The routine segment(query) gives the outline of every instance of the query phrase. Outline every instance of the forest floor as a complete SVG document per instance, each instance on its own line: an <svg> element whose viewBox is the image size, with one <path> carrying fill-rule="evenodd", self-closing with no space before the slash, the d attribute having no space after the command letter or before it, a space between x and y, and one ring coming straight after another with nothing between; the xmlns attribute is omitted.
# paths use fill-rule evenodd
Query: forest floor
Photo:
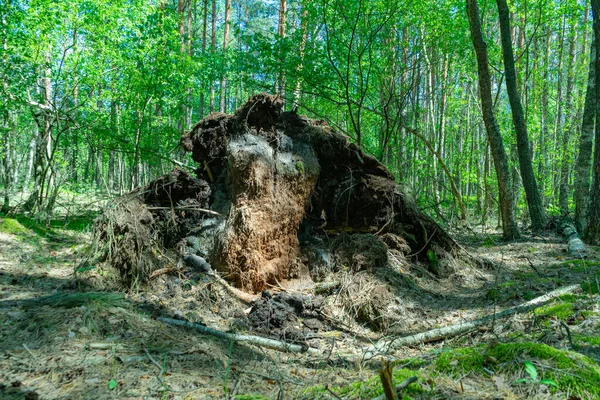
<svg viewBox="0 0 600 400"><path fill-rule="evenodd" d="M4 399L102 399L303 398L307 399L372 398L383 393L378 375L381 357L364 357L367 348L383 334L345 320L317 334L311 345L318 346L321 354L287 354L252 345L234 343L156 321L157 316L183 318L225 331L244 331L244 327L233 326L243 308L207 278L187 282L183 276L158 275L149 289L123 294L97 284L106 272L99 269L83 280L75 272L83 248L89 243L89 219L72 219L43 226L23 217L0 219L0 397ZM442 280L415 263L398 266L404 282L396 287L398 318L386 326L386 334L405 335L443 326L457 324L516 305L566 285L581 284L581 291L559 297L535 310L500 319L464 334L441 341L402 348L385 356L393 362L396 384L413 375L419 379L404 391L405 398L422 399L600 399L600 298L598 294L600 275L600 248L589 248L586 260L569 256L564 241L558 236L530 237L519 242L503 243L497 233L484 232L456 237L471 253L494 261L494 267L486 269L465 268ZM282 282L281 287L291 292L309 290L306 282ZM365 280L365 291L375 290Z"/></svg>

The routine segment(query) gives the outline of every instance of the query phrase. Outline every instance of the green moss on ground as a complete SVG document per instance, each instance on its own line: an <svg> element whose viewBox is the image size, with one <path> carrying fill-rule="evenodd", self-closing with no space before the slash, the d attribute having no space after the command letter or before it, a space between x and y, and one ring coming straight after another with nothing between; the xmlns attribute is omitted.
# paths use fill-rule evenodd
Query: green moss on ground
<svg viewBox="0 0 600 400"><path fill-rule="evenodd" d="M574 311L573 304L569 302L560 302L556 304L552 304L541 307L535 311L535 314L540 317L555 317L561 321L567 321L570 317L574 315Z"/></svg>
<svg viewBox="0 0 600 400"><path fill-rule="evenodd" d="M578 334L574 335L573 340L576 342L583 342L589 345L594 346L600 346L600 335L596 336L576 335Z"/></svg>
<svg viewBox="0 0 600 400"><path fill-rule="evenodd" d="M600 261L594 261L578 259L579 260L573 260L565 261L559 265L564 268L568 268L576 272L584 272L591 268L600 268Z"/></svg>
<svg viewBox="0 0 600 400"><path fill-rule="evenodd" d="M16 219L8 218L0 218L0 232L13 235L20 236L27 236L32 233Z"/></svg>
<svg viewBox="0 0 600 400"><path fill-rule="evenodd" d="M584 398L600 398L600 370L597 364L591 359L578 353L554 348L547 345L535 343L506 343L489 348L481 347L476 347L452 350L444 353L437 360L435 364L439 372L455 375L463 374L467 372L478 373L485 373L485 369L497 372L513 372L523 369L523 361L530 361L537 367L540 378L553 380L557 383L560 391Z"/></svg>
<svg viewBox="0 0 600 400"><path fill-rule="evenodd" d="M383 390L379 376L376 375L366 380L355 382L340 389L330 387L338 397L346 399L371 399L383 394ZM320 385L305 389L300 396L303 399L331 399L331 394L324 386ZM393 370L394 383L398 384L411 377L420 375L416 371L402 368ZM409 385L403 392L402 400L407 400L411 399L410 395L426 392L417 382Z"/></svg>

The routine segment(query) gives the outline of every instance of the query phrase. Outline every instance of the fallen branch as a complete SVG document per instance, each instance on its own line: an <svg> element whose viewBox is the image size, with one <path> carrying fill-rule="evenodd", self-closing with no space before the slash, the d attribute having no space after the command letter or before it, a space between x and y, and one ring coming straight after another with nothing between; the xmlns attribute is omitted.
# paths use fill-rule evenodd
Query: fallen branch
<svg viewBox="0 0 600 400"><path fill-rule="evenodd" d="M157 320L166 324L191 328L200 331L201 333L222 339L235 342L244 342L280 351L297 353L322 354L319 350L312 348L295 344L292 344L277 340L251 335L244 335L225 332L197 324L182 320L178 320L162 317L158 317Z"/></svg>
<svg viewBox="0 0 600 400"><path fill-rule="evenodd" d="M560 288L525 303L507 309L475 320L462 322L457 324L435 329L404 337L397 338L390 340L381 340L369 349L365 356L375 355L377 353L384 353L397 348L435 341L451 337L471 331L494 320L506 317L513 314L524 312L540 307L549 301L561 295L574 292L580 289L580 285L576 284Z"/></svg>

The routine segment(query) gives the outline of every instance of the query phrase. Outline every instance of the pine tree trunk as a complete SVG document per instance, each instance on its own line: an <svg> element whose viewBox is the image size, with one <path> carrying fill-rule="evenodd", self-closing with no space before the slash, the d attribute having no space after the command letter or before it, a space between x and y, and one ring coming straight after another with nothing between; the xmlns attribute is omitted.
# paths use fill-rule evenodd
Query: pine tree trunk
<svg viewBox="0 0 600 400"><path fill-rule="evenodd" d="M510 31L510 24L508 7L505 0L497 0L501 32L502 46L505 70L506 85L511 107L513 119L513 124L516 132L520 171L526 195L528 207L532 225L532 232L538 232L544 229L546 222L546 218L544 210L533 169L531 152L525 119L517 87L516 76Z"/></svg>
<svg viewBox="0 0 600 400"><path fill-rule="evenodd" d="M596 102L596 90L595 86L596 78L595 74L596 52L596 39L594 36L590 50L590 57L587 88L581 128L581 133L579 147L579 153L575 168L576 173L575 180L574 196L575 206L575 226L578 232L584 232L587 225L588 215L587 209L589 197L590 185L590 178L594 129Z"/></svg>
<svg viewBox="0 0 600 400"><path fill-rule="evenodd" d="M483 38L479 14L479 9L476 0L466 0L467 10L472 40L477 57L478 67L478 77L483 116L491 149L497 176L499 192L499 207L502 221L503 237L509 240L515 239L520 237L514 213L508 164L508 160L499 127L493 111L493 103L491 93L491 84L488 61L487 46Z"/></svg>
<svg viewBox="0 0 600 400"><path fill-rule="evenodd" d="M600 84L595 84L596 103L595 140L592 187L590 192L589 215L589 224L586 228L584 238L587 243L593 245L600 245ZM595 68L595 72L596 82L600 82L600 39L600 4L600 0L592 0L593 20L594 34L596 47Z"/></svg>
<svg viewBox="0 0 600 400"><path fill-rule="evenodd" d="M227 90L226 92L227 80L226 72L227 68L227 50L229 42L230 19L231 11L231 0L225 0L225 12L224 31L223 50L225 61L224 69L222 72L221 87L220 108L220 112L226 112L226 98Z"/></svg>

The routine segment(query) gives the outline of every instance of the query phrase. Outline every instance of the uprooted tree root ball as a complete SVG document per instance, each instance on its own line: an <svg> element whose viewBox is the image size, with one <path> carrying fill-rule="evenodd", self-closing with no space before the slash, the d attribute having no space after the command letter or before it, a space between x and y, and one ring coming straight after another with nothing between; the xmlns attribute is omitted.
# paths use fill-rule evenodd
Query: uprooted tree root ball
<svg viewBox="0 0 600 400"><path fill-rule="evenodd" d="M448 273L454 256L474 262L433 220L421 212L399 188L390 172L376 159L366 154L345 136L336 132L323 121L317 121L283 110L284 103L280 97L262 94L254 96L233 115L213 113L198 123L181 138L181 145L199 165L195 176L178 169L113 202L96 224L95 243L108 264L116 269L125 285L145 282L158 269L182 267L181 258L184 254L194 254L207 260L215 270L239 288L256 293L287 279L298 278L320 280L342 269L351 273L374 271L389 267L388 253L398 258L420 259L430 266L431 273L441 276ZM359 320L369 320L380 328L380 317L368 304L355 311Z"/></svg>

